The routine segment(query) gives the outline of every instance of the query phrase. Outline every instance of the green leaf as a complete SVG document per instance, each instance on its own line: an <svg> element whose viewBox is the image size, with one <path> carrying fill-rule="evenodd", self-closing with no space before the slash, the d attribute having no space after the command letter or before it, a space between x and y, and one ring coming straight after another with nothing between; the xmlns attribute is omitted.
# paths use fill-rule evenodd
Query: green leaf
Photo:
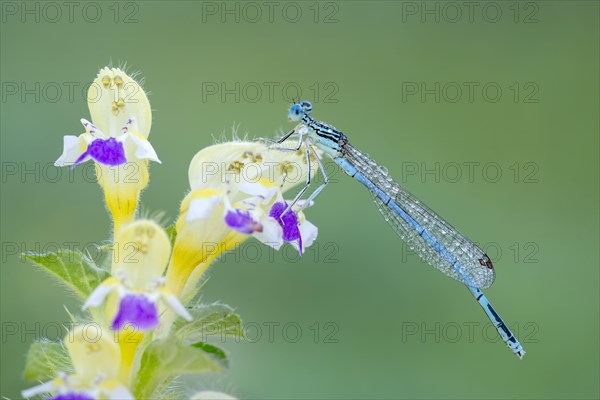
<svg viewBox="0 0 600 400"><path fill-rule="evenodd" d="M244 338L242 322L238 314L236 314L232 308L223 304L216 303L208 305L198 305L188 310L194 318L190 323L182 320L178 320L175 325L176 333L184 342L189 343L206 342L210 339L220 341L224 341L228 338L233 338L237 340Z"/></svg>
<svg viewBox="0 0 600 400"><path fill-rule="evenodd" d="M84 301L89 295L100 283L110 276L108 272L101 268L97 267L93 260L79 251L64 250L60 250L56 252L38 253L30 252L22 254L25 258L33 262L69 288Z"/></svg>
<svg viewBox="0 0 600 400"><path fill-rule="evenodd" d="M219 371L223 369L223 362L216 356L199 348L185 345L174 336L152 342L145 350L142 356L140 366L133 385L133 393L135 397L141 399L156 398L155 393L167 386L174 378L180 375Z"/></svg>
<svg viewBox="0 0 600 400"><path fill-rule="evenodd" d="M24 379L28 381L46 381L55 378L59 372L69 373L73 372L73 370L69 356L65 347L61 342L54 342L46 340L41 340L32 344L29 349L26 358L26 363L24 373Z"/></svg>
<svg viewBox="0 0 600 400"><path fill-rule="evenodd" d="M217 360L221 362L224 366L228 366L229 362L228 361L226 352L220 348L211 344L203 342L198 342L191 345L193 347L198 348L211 355Z"/></svg>

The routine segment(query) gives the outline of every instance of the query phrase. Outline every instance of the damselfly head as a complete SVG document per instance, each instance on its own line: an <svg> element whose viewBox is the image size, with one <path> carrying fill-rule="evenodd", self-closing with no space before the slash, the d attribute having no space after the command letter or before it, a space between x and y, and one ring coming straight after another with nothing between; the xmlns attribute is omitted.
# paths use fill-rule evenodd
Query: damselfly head
<svg viewBox="0 0 600 400"><path fill-rule="evenodd" d="M288 118L292 121L296 122L300 120L305 115L309 115L312 111L312 104L307 101L303 101L299 103L295 103L290 107L289 112Z"/></svg>

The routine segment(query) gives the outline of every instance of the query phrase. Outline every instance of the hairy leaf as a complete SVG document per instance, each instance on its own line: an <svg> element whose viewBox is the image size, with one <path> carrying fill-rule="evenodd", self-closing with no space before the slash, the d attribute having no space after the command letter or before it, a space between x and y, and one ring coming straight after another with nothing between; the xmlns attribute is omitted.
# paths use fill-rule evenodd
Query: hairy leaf
<svg viewBox="0 0 600 400"><path fill-rule="evenodd" d="M85 300L94 289L104 280L109 277L109 273L105 270L97 266L91 258L78 251L68 250L60 250L56 252L38 253L29 252L24 254L25 258L33 262L69 288L81 299Z"/></svg>

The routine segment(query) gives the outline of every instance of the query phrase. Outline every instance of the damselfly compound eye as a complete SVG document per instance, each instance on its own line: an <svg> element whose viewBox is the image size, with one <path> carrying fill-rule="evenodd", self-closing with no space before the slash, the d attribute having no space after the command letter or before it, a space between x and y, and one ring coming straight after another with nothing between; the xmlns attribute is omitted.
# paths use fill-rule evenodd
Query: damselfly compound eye
<svg viewBox="0 0 600 400"><path fill-rule="evenodd" d="M311 114L313 108L311 103L308 101L302 101L300 104L300 105L304 111L305 114L310 115L310 112Z"/></svg>
<svg viewBox="0 0 600 400"><path fill-rule="evenodd" d="M301 119L305 112L302 106L301 105L296 103L297 104L294 104L290 107L289 114L288 118L292 121L298 121Z"/></svg>

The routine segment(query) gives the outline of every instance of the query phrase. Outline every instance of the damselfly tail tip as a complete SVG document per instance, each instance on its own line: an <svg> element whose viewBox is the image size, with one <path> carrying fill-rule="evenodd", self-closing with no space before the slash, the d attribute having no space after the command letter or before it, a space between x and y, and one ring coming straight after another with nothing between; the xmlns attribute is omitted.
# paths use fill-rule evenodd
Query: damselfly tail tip
<svg viewBox="0 0 600 400"><path fill-rule="evenodd" d="M520 351L515 352L515 353L521 361L526 353L524 350L522 350Z"/></svg>

